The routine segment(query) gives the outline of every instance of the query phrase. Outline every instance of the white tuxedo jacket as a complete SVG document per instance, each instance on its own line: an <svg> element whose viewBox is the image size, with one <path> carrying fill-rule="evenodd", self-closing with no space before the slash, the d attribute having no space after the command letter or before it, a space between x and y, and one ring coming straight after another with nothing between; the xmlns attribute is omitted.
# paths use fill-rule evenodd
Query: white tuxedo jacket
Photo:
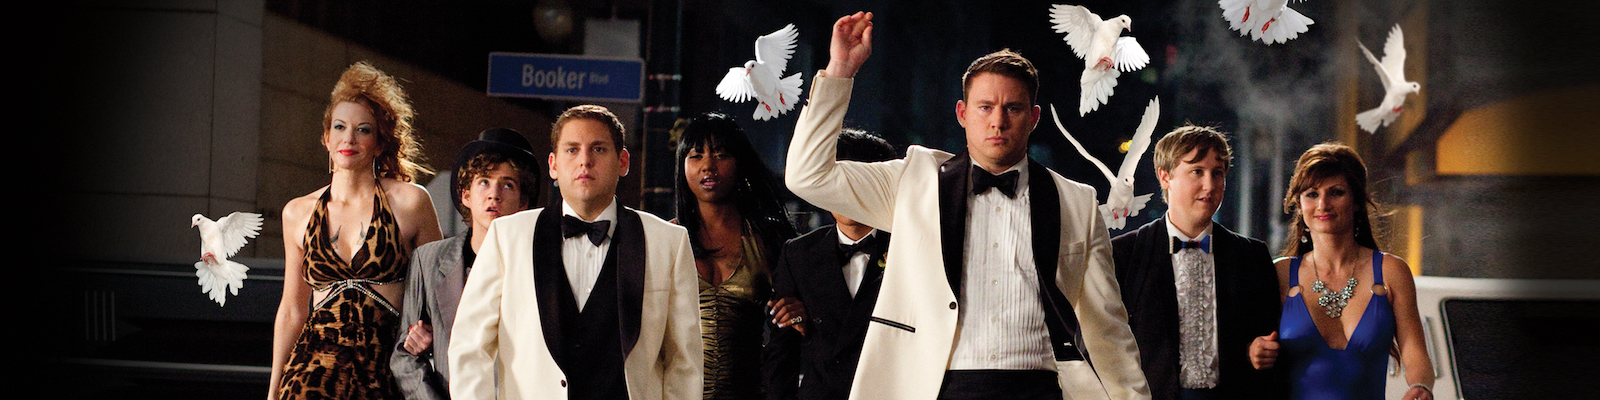
<svg viewBox="0 0 1600 400"><path fill-rule="evenodd" d="M851 399L935 399L954 347L958 316L959 264L947 265L946 259L960 263L961 240L964 236L966 173L959 173L960 200L950 204L941 200L941 180L950 185L957 169L971 164L966 157L912 145L903 159L874 163L835 161L837 138L848 106L853 79L828 78L819 73L814 79L810 102L802 111L787 157L786 184L793 192L816 206L895 234L886 255L887 265L852 387ZM1058 375L1066 398L1148 399L1150 395L1115 277L1108 232L1098 212L1094 188L1068 180L1034 163L1030 181L1029 187L1046 189L1032 192L1035 254L1040 265L1041 279L1054 283L1054 298L1044 304L1049 315L1053 303L1076 330L1078 349L1063 340L1052 340ZM1040 203L1055 191L1060 204ZM1088 363L1070 352L1088 355Z"/></svg>
<svg viewBox="0 0 1600 400"><path fill-rule="evenodd" d="M560 249L533 251L537 235L560 235L559 210L553 211L553 232L535 230L545 209L535 209L496 219L490 226L465 287L452 329L454 335L449 345L450 393L454 399L568 399L567 379L553 357L547 340L559 340L560 328L541 320L541 309L550 306L553 293L541 293L538 287L549 287L550 279L535 279L535 256L554 261L559 268ZM696 273L686 229L646 213L620 207L613 241L618 248L618 282L597 282L596 284L620 284L619 299L619 310L622 333L625 343L624 373L630 400L699 400L702 392L703 351L700 331ZM630 237L626 214L637 215L635 224L642 225L642 237Z"/></svg>

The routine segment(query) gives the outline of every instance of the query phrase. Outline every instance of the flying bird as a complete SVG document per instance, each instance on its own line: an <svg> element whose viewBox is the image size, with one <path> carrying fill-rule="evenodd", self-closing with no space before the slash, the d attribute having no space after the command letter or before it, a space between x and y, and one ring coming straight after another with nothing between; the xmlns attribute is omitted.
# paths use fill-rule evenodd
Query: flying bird
<svg viewBox="0 0 1600 400"><path fill-rule="evenodd" d="M226 259L232 256L246 244L248 238L254 238L259 234L263 221L261 214L242 212L234 212L214 222L199 213L192 217L191 227L198 228L201 239L201 260L195 264L201 290L220 306L225 305L225 288L236 296L246 276L247 267L242 264Z"/></svg>
<svg viewBox="0 0 1600 400"><path fill-rule="evenodd" d="M1151 59L1133 37L1120 37L1122 31L1131 29L1131 18L1123 14L1106 21L1082 6L1051 5L1051 21L1056 32L1068 34L1064 38L1076 56L1085 60L1085 67L1080 79L1081 92L1080 99L1080 116L1096 109L1111 96L1121 72L1131 72L1145 67Z"/></svg>
<svg viewBox="0 0 1600 400"><path fill-rule="evenodd" d="M1289 0L1219 0L1219 5L1222 9L1224 19L1228 21L1231 30L1238 31L1241 36L1249 34L1253 40L1260 41L1269 45L1276 43L1285 43L1289 40L1297 38L1299 34L1307 31L1309 26L1315 24L1313 20L1288 7ZM1294 0L1299 2L1304 0Z"/></svg>
<svg viewBox="0 0 1600 400"><path fill-rule="evenodd" d="M1391 30L1384 46L1384 56L1380 62L1364 45L1358 43L1367 60L1373 64L1384 88L1384 98L1377 108L1365 111L1356 115L1356 120L1361 129L1373 134L1381 126L1392 124L1402 111L1404 103L1408 95L1420 91L1420 83L1405 80L1404 69L1406 54L1403 42L1403 32L1397 23Z"/></svg>
<svg viewBox="0 0 1600 400"><path fill-rule="evenodd" d="M767 120L791 110L795 107L801 90L802 80L798 72L780 79L781 74L787 69L787 63L793 54L799 32L792 23L783 28L757 38L755 45L755 60L747 61L744 66L731 68L714 90L723 99L734 102L744 102L754 98L758 103L753 116L756 120Z"/></svg>
<svg viewBox="0 0 1600 400"><path fill-rule="evenodd" d="M1115 175L1108 167L1089 153L1063 126L1053 105L1051 107L1053 121L1062 133L1076 148L1083 156L1097 166L1111 184L1106 203L1098 207L1109 229L1123 229L1129 216L1136 216L1149 200L1152 194L1133 195L1134 174L1139 164L1140 159L1151 143L1151 138L1160 112L1159 97L1150 101L1130 143L1128 151Z"/></svg>

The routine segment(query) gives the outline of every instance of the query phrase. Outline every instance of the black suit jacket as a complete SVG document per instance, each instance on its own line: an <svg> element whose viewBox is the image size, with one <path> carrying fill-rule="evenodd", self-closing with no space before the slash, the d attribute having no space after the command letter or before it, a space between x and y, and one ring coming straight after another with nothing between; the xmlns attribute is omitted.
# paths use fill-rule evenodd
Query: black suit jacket
<svg viewBox="0 0 1600 400"><path fill-rule="evenodd" d="M764 371L769 399L842 399L848 396L869 321L882 281L882 274L865 274L854 298L849 293L842 267L837 260L838 234L834 225L828 225L791 240L783 246L781 256L773 273L774 298L795 297L803 303L808 315L807 334L803 336L793 329L787 328L780 329L770 323L771 339L764 350ZM877 268L884 255L880 253L870 256L866 269ZM884 235L888 239L889 232L878 231L873 235Z"/></svg>
<svg viewBox="0 0 1600 400"><path fill-rule="evenodd" d="M1219 378L1216 388L1218 399L1287 399L1287 382L1280 368L1256 371L1249 362L1248 347L1255 337L1268 335L1277 329L1281 313L1277 275L1265 244L1258 240L1240 236L1213 222L1212 254L1215 260L1215 269ZM1168 234L1165 218L1158 218L1135 231L1113 238L1113 257L1123 300L1129 314L1129 324L1139 348L1142 368L1149 383L1153 399L1177 399L1179 394L1179 321L1175 278L1169 247L1172 239Z"/></svg>

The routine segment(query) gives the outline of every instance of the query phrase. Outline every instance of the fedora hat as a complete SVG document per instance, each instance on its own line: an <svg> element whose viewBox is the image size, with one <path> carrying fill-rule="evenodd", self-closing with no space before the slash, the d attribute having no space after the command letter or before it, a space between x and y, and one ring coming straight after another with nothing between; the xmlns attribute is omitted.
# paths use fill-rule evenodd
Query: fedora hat
<svg viewBox="0 0 1600 400"><path fill-rule="evenodd" d="M532 173L537 181L539 166L539 162L529 142L524 135L514 130L496 127L487 129L481 132L478 139L468 143L461 149L456 158L451 179L451 198L458 210L461 206L461 184L455 176L457 171L473 158L483 153L499 153L516 162L522 170ZM535 184L521 189L526 200L531 206L539 195L539 185Z"/></svg>

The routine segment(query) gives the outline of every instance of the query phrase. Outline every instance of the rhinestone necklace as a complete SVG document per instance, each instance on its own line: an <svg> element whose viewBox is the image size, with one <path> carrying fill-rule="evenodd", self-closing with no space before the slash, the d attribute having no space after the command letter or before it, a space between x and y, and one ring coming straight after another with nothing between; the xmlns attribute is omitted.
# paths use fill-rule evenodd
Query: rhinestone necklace
<svg viewBox="0 0 1600 400"><path fill-rule="evenodd" d="M1312 290L1320 295L1317 301L1319 305L1325 308L1325 314L1332 318L1340 318L1342 311L1347 304L1347 300L1353 295L1353 288L1359 283L1354 276L1348 279L1345 287L1337 291L1331 291L1322 280L1318 279L1313 282Z"/></svg>

